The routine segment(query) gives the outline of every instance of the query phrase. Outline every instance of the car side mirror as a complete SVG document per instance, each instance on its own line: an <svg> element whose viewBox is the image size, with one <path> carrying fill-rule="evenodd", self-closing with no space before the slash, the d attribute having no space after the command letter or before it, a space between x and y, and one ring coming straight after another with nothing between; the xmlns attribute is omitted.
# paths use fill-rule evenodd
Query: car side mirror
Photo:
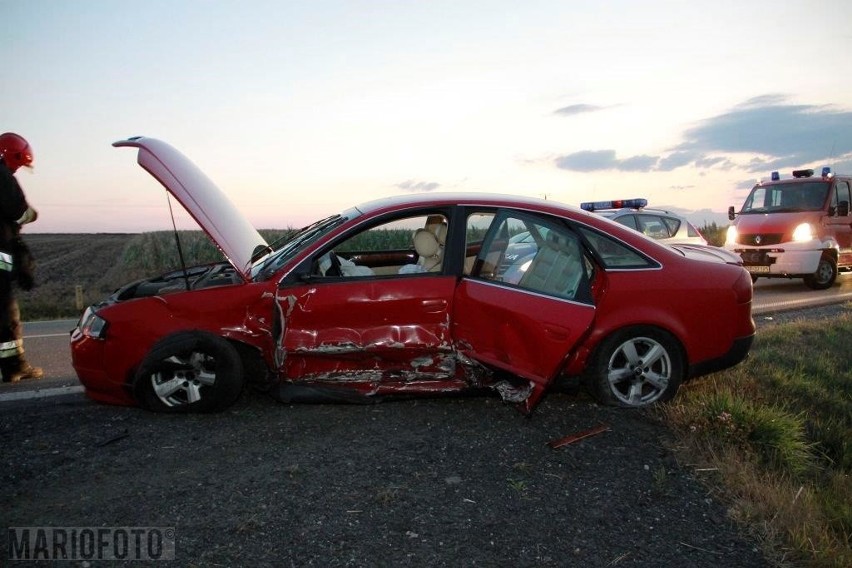
<svg viewBox="0 0 852 568"><path fill-rule="evenodd" d="M844 200L839 202L836 213L839 216L849 216L849 201Z"/></svg>
<svg viewBox="0 0 852 568"><path fill-rule="evenodd" d="M734 220L736 215L735 214L735 209L733 206L729 206L728 211L728 219L730 220Z"/></svg>

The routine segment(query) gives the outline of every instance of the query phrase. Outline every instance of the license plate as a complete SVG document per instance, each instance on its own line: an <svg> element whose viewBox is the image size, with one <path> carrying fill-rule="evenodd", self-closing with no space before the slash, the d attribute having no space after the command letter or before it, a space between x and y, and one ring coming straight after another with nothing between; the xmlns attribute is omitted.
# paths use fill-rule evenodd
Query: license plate
<svg viewBox="0 0 852 568"><path fill-rule="evenodd" d="M770 267L768 266L745 266L748 272L753 273L769 273L770 271Z"/></svg>
<svg viewBox="0 0 852 568"><path fill-rule="evenodd" d="M763 251L749 251L741 253L741 257L743 262L752 264L757 265L768 265L767 260L768 259L767 254Z"/></svg>

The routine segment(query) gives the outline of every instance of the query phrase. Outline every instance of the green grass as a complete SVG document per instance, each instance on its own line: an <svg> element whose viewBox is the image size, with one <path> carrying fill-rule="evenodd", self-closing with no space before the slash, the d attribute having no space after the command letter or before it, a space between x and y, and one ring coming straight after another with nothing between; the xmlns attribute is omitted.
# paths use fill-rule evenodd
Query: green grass
<svg viewBox="0 0 852 568"><path fill-rule="evenodd" d="M732 513L759 534L776 557L816 566L838 567L852 565L850 542L852 535L852 372L852 305L839 317L830 320L806 321L760 329L750 358L738 367L685 385L673 404L660 408L692 460L702 464L700 469L720 472L714 481L729 498Z"/></svg>

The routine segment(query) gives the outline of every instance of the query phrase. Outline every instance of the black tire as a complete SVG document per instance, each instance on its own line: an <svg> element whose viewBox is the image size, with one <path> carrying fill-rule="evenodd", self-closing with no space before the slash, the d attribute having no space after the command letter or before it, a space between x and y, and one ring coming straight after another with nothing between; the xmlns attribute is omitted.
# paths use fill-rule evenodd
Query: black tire
<svg viewBox="0 0 852 568"><path fill-rule="evenodd" d="M838 274L837 262L830 254L823 254L821 258L816 272L812 275L804 276L804 283L810 288L816 290L828 289L834 284Z"/></svg>
<svg viewBox="0 0 852 568"><path fill-rule="evenodd" d="M242 362L235 348L226 339L204 332L191 331L178 333L164 338L154 345L137 371L134 386L134 391L139 402L147 409L158 412L218 412L230 406L239 398L243 388L244 378Z"/></svg>
<svg viewBox="0 0 852 568"><path fill-rule="evenodd" d="M684 377L685 368L682 350L678 341L668 333L657 328L646 326L636 326L617 331L601 342L591 359L586 371L586 385L597 400L605 405L632 408L646 407L658 402L665 402L674 397Z"/></svg>

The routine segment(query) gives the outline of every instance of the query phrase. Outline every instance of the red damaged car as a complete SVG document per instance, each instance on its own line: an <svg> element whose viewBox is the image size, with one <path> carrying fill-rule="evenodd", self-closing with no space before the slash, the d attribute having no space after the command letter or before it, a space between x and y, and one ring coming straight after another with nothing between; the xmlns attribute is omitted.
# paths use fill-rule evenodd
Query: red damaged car
<svg viewBox="0 0 852 568"><path fill-rule="evenodd" d="M428 194L381 199L344 210L293 233L285 242L269 244L235 209L223 193L187 158L165 142L138 136L113 145L138 149L138 162L183 205L219 248L228 262L198 266L127 284L85 311L71 339L73 365L90 398L108 403L140 405L155 411L218 411L234 403L247 384L259 385L281 401L371 401L394 395L433 395L490 388L529 413L557 379L580 378L601 403L637 408L672 398L683 381L735 365L747 356L756 330L751 316L752 282L746 270L705 248L666 246L603 217L551 201L491 194ZM505 252L512 236L526 231L536 240L537 254L518 266L506 266ZM517 276L508 281L502 277L509 270Z"/></svg>

